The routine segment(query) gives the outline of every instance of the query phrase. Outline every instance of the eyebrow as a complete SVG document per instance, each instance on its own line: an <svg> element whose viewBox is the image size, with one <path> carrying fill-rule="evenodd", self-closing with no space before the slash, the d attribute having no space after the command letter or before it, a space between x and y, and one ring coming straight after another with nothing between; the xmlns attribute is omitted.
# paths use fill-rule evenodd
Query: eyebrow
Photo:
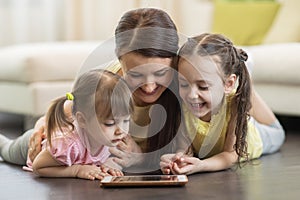
<svg viewBox="0 0 300 200"><path fill-rule="evenodd" d="M125 73L129 74L142 74L140 72L134 71L129 71Z"/></svg>
<svg viewBox="0 0 300 200"><path fill-rule="evenodd" d="M206 80L197 80L196 83L199 83L203 84L201 83L210 84L208 85L212 84L208 81ZM182 81L186 81L188 80L181 76L177 77L180 78L178 79Z"/></svg>
<svg viewBox="0 0 300 200"><path fill-rule="evenodd" d="M158 73L170 70L171 69L167 69L169 68L167 67L153 72L151 73ZM126 73L138 74L142 74L142 73L138 71L133 71L131 70Z"/></svg>
<svg viewBox="0 0 300 200"><path fill-rule="evenodd" d="M179 80L187 81L184 77L180 76L179 77L178 76Z"/></svg>
<svg viewBox="0 0 300 200"><path fill-rule="evenodd" d="M205 80L200 80L196 81L198 83L202 84L202 83L206 84L211 85L209 81Z"/></svg>
<svg viewBox="0 0 300 200"><path fill-rule="evenodd" d="M169 67L166 67L161 69L157 71L154 72L160 72L164 71L169 70Z"/></svg>

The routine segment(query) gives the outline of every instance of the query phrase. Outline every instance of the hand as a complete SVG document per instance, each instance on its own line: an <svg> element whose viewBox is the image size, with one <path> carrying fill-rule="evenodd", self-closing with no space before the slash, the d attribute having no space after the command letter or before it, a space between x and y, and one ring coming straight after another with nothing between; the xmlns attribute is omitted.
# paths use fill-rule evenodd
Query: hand
<svg viewBox="0 0 300 200"><path fill-rule="evenodd" d="M122 171L122 166L121 166L114 161L114 157L110 157L103 163L102 167L107 171L105 172L109 171L105 169L114 169L120 171Z"/></svg>
<svg viewBox="0 0 300 200"><path fill-rule="evenodd" d="M115 147L111 147L110 149L111 155L112 153L115 157L113 159L114 162L119 165L123 167L130 167L130 166L142 163L144 157L143 156L141 149L132 138L130 135L128 135Z"/></svg>
<svg viewBox="0 0 300 200"><path fill-rule="evenodd" d="M120 170L123 168L119 169L115 167L120 167L120 166L113 162L112 158L108 158L111 160L107 162L106 162L102 165L100 167L102 171L112 176L124 176L123 172ZM112 167L109 165L111 165L113 164L116 166Z"/></svg>
<svg viewBox="0 0 300 200"><path fill-rule="evenodd" d="M102 168L98 166L94 165L78 165L78 171L76 175L76 177L84 179L94 180L97 179L102 180L105 176L109 176L109 174L102 170Z"/></svg>
<svg viewBox="0 0 300 200"><path fill-rule="evenodd" d="M161 169L164 174L171 174L169 173L176 174L186 174L186 175L194 173L198 171L199 171L199 165L201 165L201 160L192 156L185 155L184 153L180 152L179 153L173 154L166 154L161 157L161 160L160 165Z"/></svg>
<svg viewBox="0 0 300 200"><path fill-rule="evenodd" d="M177 165L181 166L185 163L181 163L181 161L180 161L184 155L182 152L178 152L180 153L172 154L166 154L161 157L160 165L162 173L165 174L169 174L171 173L173 169L174 163L177 163Z"/></svg>
<svg viewBox="0 0 300 200"><path fill-rule="evenodd" d="M28 151L28 155L32 162L33 162L37 155L41 152L42 148L42 142L46 137L45 133L44 132L44 126L42 126L38 128L40 129L34 129L34 132L30 138L29 142Z"/></svg>
<svg viewBox="0 0 300 200"><path fill-rule="evenodd" d="M172 170L171 170L173 174L185 174L187 175L202 171L203 171L203 161L198 158L190 156L185 156L185 157L180 159L180 163L178 164L176 161L173 165Z"/></svg>

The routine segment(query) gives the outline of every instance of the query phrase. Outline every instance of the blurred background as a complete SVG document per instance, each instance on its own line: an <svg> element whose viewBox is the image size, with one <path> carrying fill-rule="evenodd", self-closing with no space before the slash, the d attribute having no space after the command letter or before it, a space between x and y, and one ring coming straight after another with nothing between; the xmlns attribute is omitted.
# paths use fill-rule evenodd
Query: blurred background
<svg viewBox="0 0 300 200"><path fill-rule="evenodd" d="M113 36L114 30L122 14L126 11L134 8L143 7L157 7L166 10L172 17L181 31L186 30L188 35L193 31L198 33L206 28L204 24L197 29L192 30L186 22L185 18L191 15L197 16L197 12L208 12L212 8L210 4L199 5L195 7L199 1L206 2L212 2L207 0L116 0L0 0L0 46L23 43L47 41L82 40L104 40ZM192 24L197 25L197 18L189 18L195 20Z"/></svg>
<svg viewBox="0 0 300 200"><path fill-rule="evenodd" d="M247 50L253 62L252 64L253 70L252 75L256 89L276 114L280 115L284 121L286 117L298 120L300 115L300 56L300 0L0 0L0 129L4 127L4 123L9 124L6 120L13 121L19 119L35 119L27 123L26 129L31 127L36 118L44 114L51 100L68 92L81 65L93 50L103 41L111 39L114 35L114 31L121 16L128 10L141 7L155 7L165 10L172 18L177 26L179 33L185 36L193 36L205 32L212 32L221 33L227 36L237 45ZM13 119L9 115L22 116Z"/></svg>

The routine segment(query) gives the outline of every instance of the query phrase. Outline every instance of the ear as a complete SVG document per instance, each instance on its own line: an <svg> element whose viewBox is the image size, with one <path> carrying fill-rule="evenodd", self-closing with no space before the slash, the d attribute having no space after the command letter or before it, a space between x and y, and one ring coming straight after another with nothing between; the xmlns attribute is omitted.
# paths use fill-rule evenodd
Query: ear
<svg viewBox="0 0 300 200"><path fill-rule="evenodd" d="M73 101L67 100L64 102L64 111L65 115L69 118L72 118L72 111Z"/></svg>
<svg viewBox="0 0 300 200"><path fill-rule="evenodd" d="M226 77L225 84L225 89L224 87L225 91L225 94L230 94L235 88L237 78L236 74L231 74L227 79Z"/></svg>
<svg viewBox="0 0 300 200"><path fill-rule="evenodd" d="M86 128L87 124L86 126L87 121L85 115L81 112L77 112L75 115L75 117L78 123L79 127L84 128Z"/></svg>

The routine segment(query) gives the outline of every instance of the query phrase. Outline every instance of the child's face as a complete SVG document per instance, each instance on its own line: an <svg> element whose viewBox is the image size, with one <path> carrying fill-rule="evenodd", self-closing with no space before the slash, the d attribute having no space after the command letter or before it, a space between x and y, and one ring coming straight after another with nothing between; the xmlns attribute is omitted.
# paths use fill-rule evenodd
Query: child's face
<svg viewBox="0 0 300 200"><path fill-rule="evenodd" d="M104 122L100 123L100 126L103 132L104 139L106 139L107 143L103 145L110 146L116 146L128 133L129 129L130 115L126 116L116 117L114 118L105 120Z"/></svg>
<svg viewBox="0 0 300 200"><path fill-rule="evenodd" d="M155 57L151 58L145 57L136 53L129 53L122 56L120 61L122 66L124 77L130 88L133 92L133 96L136 104L142 106L152 104L158 100L161 95L169 85L171 83L173 76L173 70L171 67L172 58L159 58Z"/></svg>
<svg viewBox="0 0 300 200"><path fill-rule="evenodd" d="M128 134L129 128L130 115L126 115L126 116L117 117L100 121L95 117L91 119L89 119L85 127L86 131L87 129L89 144L90 142L90 148L95 149L100 148L98 147L102 145L109 146L115 146L119 144L122 139L124 139L127 134Z"/></svg>
<svg viewBox="0 0 300 200"><path fill-rule="evenodd" d="M211 115L218 111L220 105L224 96L224 85L219 72L217 65L211 57L204 57L196 56L195 58L187 60L180 58L178 66L179 76L179 89L180 95L183 101L189 110L197 117L204 121L210 121Z"/></svg>

